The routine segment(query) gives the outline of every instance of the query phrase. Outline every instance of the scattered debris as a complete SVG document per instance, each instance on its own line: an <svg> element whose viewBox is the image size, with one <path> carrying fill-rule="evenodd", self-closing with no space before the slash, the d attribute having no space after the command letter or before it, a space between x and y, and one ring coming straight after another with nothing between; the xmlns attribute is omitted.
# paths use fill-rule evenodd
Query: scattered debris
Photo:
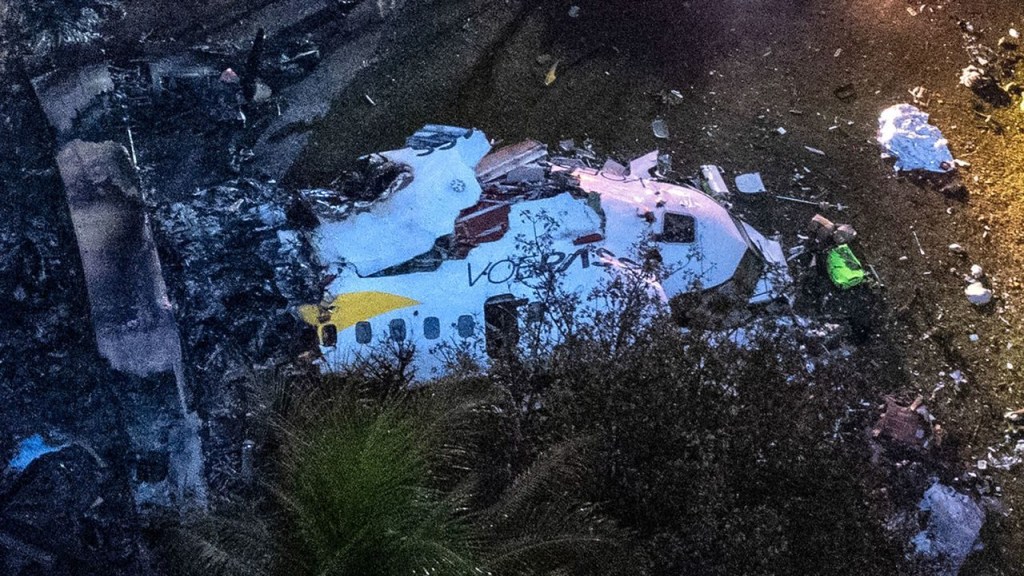
<svg viewBox="0 0 1024 576"><path fill-rule="evenodd" d="M651 178L651 170L657 168L661 157L658 150L655 150L632 160L629 164L629 176L635 178Z"/></svg>
<svg viewBox="0 0 1024 576"><path fill-rule="evenodd" d="M808 146L804 146L804 147L807 151L817 155L826 156L825 152L819 149L812 147Z"/></svg>
<svg viewBox="0 0 1024 576"><path fill-rule="evenodd" d="M15 455L10 461L8 465L11 470L16 471L21 471L28 467L33 461L42 456L49 453L58 451L69 445L66 443L53 443L46 441L40 434L35 434L20 441Z"/></svg>
<svg viewBox="0 0 1024 576"><path fill-rule="evenodd" d="M730 192L721 174L720 167L713 165L702 165L700 168L703 178L703 184L708 194L717 198L729 198Z"/></svg>
<svg viewBox="0 0 1024 576"><path fill-rule="evenodd" d="M557 78L557 70L560 60L555 60L547 72L544 79L544 86L550 86L555 82Z"/></svg>
<svg viewBox="0 0 1024 576"><path fill-rule="evenodd" d="M953 243L948 246L948 250L952 253L957 254L965 254L966 252L965 248L961 245L957 243Z"/></svg>
<svg viewBox="0 0 1024 576"><path fill-rule="evenodd" d="M60 134L67 133L72 127L74 121L96 98L114 91L114 83L108 67L104 65L92 65L70 72L64 70L52 72L33 80L33 85L45 113L51 124Z"/></svg>
<svg viewBox="0 0 1024 576"><path fill-rule="evenodd" d="M842 289L848 289L861 284L865 278L865 273L861 264L847 244L842 244L828 251L827 256L827 267L830 278L835 285Z"/></svg>
<svg viewBox="0 0 1024 576"><path fill-rule="evenodd" d="M832 203L821 201L819 202L786 196L776 195L774 198L785 201L804 204L818 207L820 209L834 209L838 211L843 211L848 207L840 203Z"/></svg>
<svg viewBox="0 0 1024 576"><path fill-rule="evenodd" d="M924 86L918 86L907 91L912 97L915 104L921 106L928 106L931 100L930 93Z"/></svg>
<svg viewBox="0 0 1024 576"><path fill-rule="evenodd" d="M923 397L919 396L908 406L900 405L893 397L885 397L885 410L870 433L874 439L881 439L891 442L895 447L917 451L923 451L929 447L933 439L933 418L923 403Z"/></svg>
<svg viewBox="0 0 1024 576"><path fill-rule="evenodd" d="M663 90L659 93L662 103L671 106L675 106L681 104L684 99L683 95L679 90L674 89L670 90Z"/></svg>
<svg viewBox="0 0 1024 576"><path fill-rule="evenodd" d="M766 189L759 173L754 173L740 174L735 177L735 184L738 191L745 194L754 194L766 192Z"/></svg>
<svg viewBox="0 0 1024 576"><path fill-rule="evenodd" d="M855 229L850 224L843 224L837 225L830 220L820 214L816 214L811 220L808 227L808 231L816 249L821 250L831 248L837 245L848 244L856 238L857 234Z"/></svg>
<svg viewBox="0 0 1024 576"><path fill-rule="evenodd" d="M977 549L980 531L985 521L985 511L974 500L950 487L937 482L928 488L918 506L923 519L923 529L913 537L912 542L917 555L931 562L935 573L945 576L955 576L970 553Z"/></svg>
<svg viewBox="0 0 1024 576"><path fill-rule="evenodd" d="M625 179L629 170L625 166L611 158L607 158L600 172L604 175L614 177L620 179Z"/></svg>
<svg viewBox="0 0 1024 576"><path fill-rule="evenodd" d="M571 18L575 18L579 17L581 11L580 6L576 5L571 5L568 11L568 16Z"/></svg>
<svg viewBox="0 0 1024 576"><path fill-rule="evenodd" d="M656 118L651 125L654 136L661 139L668 139L670 135L668 126L665 120L661 118Z"/></svg>
<svg viewBox="0 0 1024 576"><path fill-rule="evenodd" d="M921 256L925 256L926 254L921 243L916 230L912 230L912 236L914 240L916 246Z"/></svg>
<svg viewBox="0 0 1024 576"><path fill-rule="evenodd" d="M981 282L976 281L969 284L964 291L970 303L976 306L983 306L991 302L993 295L993 291Z"/></svg>
<svg viewBox="0 0 1024 576"><path fill-rule="evenodd" d="M476 176L481 182L486 183L492 182L508 174L516 168L534 163L547 157L547 147L543 144L534 140L527 140L513 145L503 147L485 156L476 167ZM567 152L575 148L572 140L561 141L560 146Z"/></svg>
<svg viewBox="0 0 1024 576"><path fill-rule="evenodd" d="M886 109L880 114L879 123L878 140L889 154L896 157L895 167L896 171L907 171L920 170L944 173L955 169L953 156L948 148L948 143L938 128L928 123L929 115L910 104L897 104Z"/></svg>

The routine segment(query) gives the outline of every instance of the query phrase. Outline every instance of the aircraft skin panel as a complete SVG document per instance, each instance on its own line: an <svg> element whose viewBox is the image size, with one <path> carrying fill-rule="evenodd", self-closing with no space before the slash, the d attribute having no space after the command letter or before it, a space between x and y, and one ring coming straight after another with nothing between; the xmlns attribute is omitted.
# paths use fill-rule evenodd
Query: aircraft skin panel
<svg viewBox="0 0 1024 576"><path fill-rule="evenodd" d="M331 323L340 332L354 325L358 322L368 320L390 311L416 305L421 302L399 295L377 291L362 291L338 294L327 307L308 305L300 307L299 312L303 320L312 325Z"/></svg>
<svg viewBox="0 0 1024 576"><path fill-rule="evenodd" d="M430 352L443 342L470 347L483 361L483 313L488 298L505 295L530 302L538 300L539 270L555 271L562 290L585 298L615 274L643 274L642 256L634 255L643 239L653 242L668 274L659 281L648 279L652 292L664 301L679 293L719 286L732 278L745 255L751 251L766 265L750 303L763 302L780 296L779 280L788 277L781 246L735 218L721 204L696 189L633 176L612 176L593 169L578 168L571 171L582 190L599 199L599 207L568 192L535 200L499 202L488 208L470 171L490 147L482 133L444 127L427 127L415 142L429 143L456 134L453 142L432 148L410 148L384 153L389 159L413 166L414 181L356 217L322 226L330 229L329 237L321 237L321 256L335 274L322 305L300 308L302 318L319 329L332 323L338 337L335 346L322 346L326 369L354 360L397 334L419 351L414 367L434 374L444 360ZM455 229L474 240L464 259L443 260L436 270L368 277L369 272L425 252L435 239ZM672 242L665 232L666 214L674 214ZM387 230L387 246L377 239ZM436 210L443 203L443 216ZM552 171L567 170L553 165Z"/></svg>

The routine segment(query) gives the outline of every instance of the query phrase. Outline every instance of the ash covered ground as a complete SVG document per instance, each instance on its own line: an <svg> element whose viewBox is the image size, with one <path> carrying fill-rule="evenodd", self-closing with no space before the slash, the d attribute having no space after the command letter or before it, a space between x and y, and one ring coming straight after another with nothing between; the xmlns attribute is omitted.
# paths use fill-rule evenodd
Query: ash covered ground
<svg viewBox="0 0 1024 576"><path fill-rule="evenodd" d="M295 303L317 301L323 269L302 233L312 224L297 190L332 186L363 153L394 148L425 122L473 126L508 144L530 137L554 147L563 139L589 140L599 155L626 161L655 148L671 155L675 171L696 173L699 164L721 165L727 175L758 170L773 193L849 207L823 214L857 228L857 254L875 269L880 285L843 294L804 258L793 259L797 312L837 326L865 382L855 417L845 424L851 440L867 443L888 396L905 408L919 396L941 430L942 446L877 458L869 506L902 510L915 505L934 477L986 508L981 549L969 556L960 573L1017 573L1024 553L1017 438L1003 414L1024 407L1019 381L1020 329L1021 115L1014 27L1024 29L1018 4L1008 0L883 0L560 2L534 0L172 2L142 0L131 2L13 2L0 8L0 88L2 224L0 270L5 326L0 335L0 458L9 463L25 439L37 434L57 449L0 478L0 564L8 573L149 573L160 569L147 550L148 536L179 509L244 494L252 480L242 445L260 439L259 418L269 394L259 383L304 370L315 336L291 312ZM99 355L90 302L59 152L75 140L118 143L138 171L121 188L137 188L129 209L146 216L180 342L179 366L141 375L114 369ZM875 141L879 111L898 102L917 103L950 140L965 190L951 195L931 182L896 175ZM818 207L758 197L734 200L736 213L794 247ZM981 264L996 298L980 309L966 301L963 276ZM173 472L200 445L203 495ZM960 85L961 70L970 65L985 69L998 86L995 94ZM650 128L655 117L666 121L670 137L657 139Z"/></svg>

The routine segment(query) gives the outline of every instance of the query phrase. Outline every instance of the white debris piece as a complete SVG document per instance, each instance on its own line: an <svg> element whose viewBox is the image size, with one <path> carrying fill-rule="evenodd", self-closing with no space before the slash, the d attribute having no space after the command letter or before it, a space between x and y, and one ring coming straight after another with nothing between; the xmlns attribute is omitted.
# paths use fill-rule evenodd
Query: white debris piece
<svg viewBox="0 0 1024 576"><path fill-rule="evenodd" d="M669 138L670 134L668 126L665 120L661 118L657 118L651 123L652 130L656 138L665 139Z"/></svg>
<svg viewBox="0 0 1024 576"><path fill-rule="evenodd" d="M650 171L658 166L659 156L659 150L654 150L629 162L629 176L633 178L651 178Z"/></svg>
<svg viewBox="0 0 1024 576"><path fill-rule="evenodd" d="M970 276L976 280L980 280L984 275L984 270L981 266L977 264L973 264L970 269Z"/></svg>
<svg viewBox="0 0 1024 576"><path fill-rule="evenodd" d="M954 159L948 148L948 143L938 128L928 123L929 115L910 104L897 104L886 109L880 114L879 123L878 140L889 154L897 158L894 168L898 171L923 170L934 172L947 172L954 168Z"/></svg>
<svg viewBox="0 0 1024 576"><path fill-rule="evenodd" d="M912 542L918 555L933 562L934 574L947 575L956 575L967 557L976 547L981 529L985 520L985 512L974 500L950 487L936 482L925 493L918 506L920 511L927 514L927 522L924 529L913 537Z"/></svg>
<svg viewBox="0 0 1024 576"><path fill-rule="evenodd" d="M374 273L407 260L432 248L436 239L453 232L455 220L461 210L473 205L479 200L481 189L473 169L491 147L481 131L466 131L466 135L453 137L453 143L426 149L406 148L381 153L387 160L410 167L413 179L394 192L390 201L376 203L366 212L357 214L340 222L325 223L316 231L316 240L322 260L327 263L347 262L363 275Z"/></svg>
<svg viewBox="0 0 1024 576"><path fill-rule="evenodd" d="M959 80L959 83L969 88L973 88L985 80L985 71L973 65L970 65L962 70Z"/></svg>
<svg viewBox="0 0 1024 576"><path fill-rule="evenodd" d="M766 192L766 189L759 173L755 173L741 174L735 177L735 184L738 191L747 194L753 194Z"/></svg>
<svg viewBox="0 0 1024 576"><path fill-rule="evenodd" d="M712 196L717 197L729 196L730 192L727 185L722 177L720 167L713 165L702 165L700 168L704 179L707 183L708 188Z"/></svg>
<svg viewBox="0 0 1024 576"><path fill-rule="evenodd" d="M968 285L965 291L965 293L970 303L976 306L982 306L988 304L992 299L993 294L992 290L986 287L980 282L975 281Z"/></svg>
<svg viewBox="0 0 1024 576"><path fill-rule="evenodd" d="M961 370L958 369L951 372L949 376L953 381L956 386L961 386L967 383L968 381Z"/></svg>
<svg viewBox="0 0 1024 576"><path fill-rule="evenodd" d="M965 250L963 246L957 243L953 243L948 246L948 250L952 253L961 254L965 253Z"/></svg>

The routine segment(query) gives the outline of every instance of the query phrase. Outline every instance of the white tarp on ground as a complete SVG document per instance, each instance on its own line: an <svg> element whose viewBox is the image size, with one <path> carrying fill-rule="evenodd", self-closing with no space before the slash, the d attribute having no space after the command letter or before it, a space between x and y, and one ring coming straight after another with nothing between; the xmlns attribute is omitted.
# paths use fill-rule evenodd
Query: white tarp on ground
<svg viewBox="0 0 1024 576"><path fill-rule="evenodd" d="M429 148L406 148L380 153L388 160L408 166L413 178L403 187L394 191L387 200L374 203L369 210L337 222L324 223L317 231L316 242L322 259L327 265L345 261L364 276L406 261L431 249L436 239L454 231L454 222L460 211L479 201L481 189L474 172L476 165L491 148L483 132L467 130L465 136L455 137L452 143Z"/></svg>
<svg viewBox="0 0 1024 576"><path fill-rule="evenodd" d="M936 482L925 493L919 505L920 511L929 513L926 528L914 536L912 541L918 555L935 562L936 574L952 576L956 575L969 554L976 548L980 531L985 519L985 512L974 500L950 487Z"/></svg>
<svg viewBox="0 0 1024 576"><path fill-rule="evenodd" d="M897 171L925 170L932 172L948 172L954 168L954 159L948 147L948 143L938 128L928 123L929 115L910 104L903 103L889 107L881 113L879 120L878 140L889 154L896 158L895 167Z"/></svg>

